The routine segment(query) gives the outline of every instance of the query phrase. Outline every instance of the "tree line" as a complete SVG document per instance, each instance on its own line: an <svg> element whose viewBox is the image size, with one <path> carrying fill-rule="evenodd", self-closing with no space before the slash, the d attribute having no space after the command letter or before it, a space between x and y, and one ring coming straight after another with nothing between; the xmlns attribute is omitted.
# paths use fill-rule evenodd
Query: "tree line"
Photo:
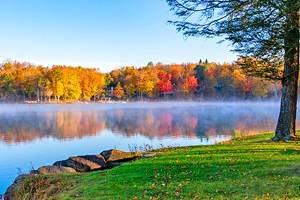
<svg viewBox="0 0 300 200"><path fill-rule="evenodd" d="M2 65L0 71L0 91L1 99L5 101L11 101L34 100L40 101L61 100L90 100L97 97L102 94L104 83L104 75L98 72L94 69L88 69L80 67L76 67L55 65L51 68L40 66L36 66L29 63L23 63L15 61L16 62L7 62Z"/></svg>
<svg viewBox="0 0 300 200"><path fill-rule="evenodd" d="M97 101L109 98L118 100L127 99L137 100L142 99L151 99L153 100L162 98L167 99L197 98L206 99L245 99L268 98L277 97L280 90L280 85L275 82L262 79L251 76L247 76L242 67L238 63L228 64L217 64L206 60L205 62L182 64L164 64L160 63L154 64L151 62L145 66L138 68L128 66L116 69L108 73L102 73L98 70L89 68L55 65L51 67L46 67L23 62L9 61L2 64L0 68L0 99L3 101L58 101Z"/></svg>

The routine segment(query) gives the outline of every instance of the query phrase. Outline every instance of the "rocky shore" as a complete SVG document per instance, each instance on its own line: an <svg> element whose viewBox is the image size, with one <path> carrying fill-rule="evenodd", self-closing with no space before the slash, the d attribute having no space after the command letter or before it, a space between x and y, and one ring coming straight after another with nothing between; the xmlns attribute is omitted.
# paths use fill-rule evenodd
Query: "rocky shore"
<svg viewBox="0 0 300 200"><path fill-rule="evenodd" d="M0 197L0 200L4 199L5 200L13 200L17 199L16 197L16 193L22 182L29 176L48 175L62 173L83 173L100 170L106 170L120 165L127 162L142 158L146 158L155 156L154 153L127 152L125 152L118 150L113 149L109 150L103 151L99 154L93 155L88 155L69 157L68 159L55 162L53 165L39 167L37 170L33 170L28 174L24 174L17 177L14 182L7 190L4 195Z"/></svg>

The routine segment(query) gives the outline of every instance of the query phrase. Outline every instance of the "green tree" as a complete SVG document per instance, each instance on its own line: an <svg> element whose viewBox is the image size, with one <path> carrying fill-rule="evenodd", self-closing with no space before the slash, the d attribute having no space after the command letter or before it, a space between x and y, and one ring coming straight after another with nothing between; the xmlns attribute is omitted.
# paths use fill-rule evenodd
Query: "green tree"
<svg viewBox="0 0 300 200"><path fill-rule="evenodd" d="M282 94L280 111L275 134L273 138L274 141L282 140L286 141L295 137L295 127L297 100L297 94L299 67L299 41L300 35L299 31L300 15L300 0L293 0L283 1L265 0L261 1L255 0L234 0L230 1L208 0L167 0L171 9L181 20L171 22L176 26L178 31L182 32L187 36L205 36L209 37L218 36L222 36L233 43L236 51L243 56L251 56L264 63L268 63L275 68L281 66L282 60L284 60L284 66L283 77L281 78L282 86Z"/></svg>
<svg viewBox="0 0 300 200"><path fill-rule="evenodd" d="M5 100L7 100L11 95L15 94L15 92L13 76L12 74L5 73L1 73L0 76L0 86L1 98Z"/></svg>

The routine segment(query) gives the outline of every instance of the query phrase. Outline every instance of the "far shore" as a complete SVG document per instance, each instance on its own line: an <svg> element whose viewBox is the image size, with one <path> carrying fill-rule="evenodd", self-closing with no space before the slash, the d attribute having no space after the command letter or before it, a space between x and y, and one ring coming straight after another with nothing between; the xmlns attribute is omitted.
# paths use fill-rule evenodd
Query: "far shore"
<svg viewBox="0 0 300 200"><path fill-rule="evenodd" d="M75 101L68 100L64 100L56 101L58 100L46 101L27 100L25 101L0 101L0 105L3 104L117 104L124 103L122 104L131 103L154 103L171 102L169 103L178 102L184 102L205 103L277 103L281 101L278 99L253 99L249 100L237 99L129 99L119 100L111 99L109 100L88 101L74 100Z"/></svg>

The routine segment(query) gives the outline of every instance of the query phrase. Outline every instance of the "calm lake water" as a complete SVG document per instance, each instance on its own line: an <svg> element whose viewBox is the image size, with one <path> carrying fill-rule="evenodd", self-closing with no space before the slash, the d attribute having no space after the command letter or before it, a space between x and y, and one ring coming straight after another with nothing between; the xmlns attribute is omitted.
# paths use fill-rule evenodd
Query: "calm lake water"
<svg viewBox="0 0 300 200"><path fill-rule="evenodd" d="M279 103L224 103L166 102L163 103L92 104L42 105L0 104L0 194L4 192L18 174L23 173L43 165L48 165L54 162L74 155L95 154L107 149L116 148L127 151L134 149L142 150L149 147L156 148L169 146L202 145L212 144L237 136L254 134L258 132L274 130L279 108Z"/></svg>

